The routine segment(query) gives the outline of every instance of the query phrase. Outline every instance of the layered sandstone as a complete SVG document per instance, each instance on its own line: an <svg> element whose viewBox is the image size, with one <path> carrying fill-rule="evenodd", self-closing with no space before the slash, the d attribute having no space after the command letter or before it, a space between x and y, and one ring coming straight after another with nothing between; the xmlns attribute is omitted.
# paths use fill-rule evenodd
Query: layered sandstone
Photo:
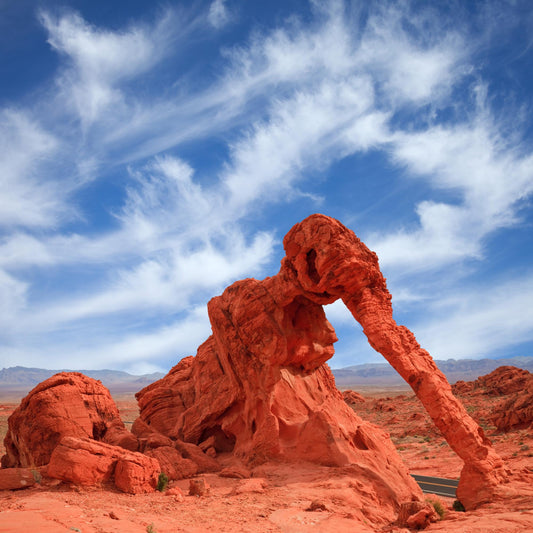
<svg viewBox="0 0 533 533"><path fill-rule="evenodd" d="M345 402L350 405L354 405L360 403L364 403L365 399L362 395L355 391L351 390L344 390L343 392L342 390L343 397Z"/></svg>
<svg viewBox="0 0 533 533"><path fill-rule="evenodd" d="M196 357L185 358L162 379L137 394L143 423L174 440L181 440L201 445L214 437L214 452L230 451L254 464L276 456L292 461L305 460L334 465L356 464L372 473L373 485L378 478L395 487L397 501L417 499L420 492L413 485L386 434L360 419L344 402L326 362L333 354L334 330L326 319L322 306L341 298L361 326L371 345L382 354L410 385L450 445L465 463L458 491L459 497L468 508L493 498L495 489L506 477L502 462L479 427L469 416L429 354L420 347L412 332L394 322L390 296L376 256L349 230L337 221L322 215L313 215L291 229L284 240L286 255L276 276L260 281L249 279L237 282L209 302L208 308L213 334L198 350Z"/></svg>
<svg viewBox="0 0 533 533"><path fill-rule="evenodd" d="M523 390L512 395L495 406L491 420L495 425L499 431L503 431L507 432L511 430L528 428L533 428L533 380L528 388Z"/></svg>

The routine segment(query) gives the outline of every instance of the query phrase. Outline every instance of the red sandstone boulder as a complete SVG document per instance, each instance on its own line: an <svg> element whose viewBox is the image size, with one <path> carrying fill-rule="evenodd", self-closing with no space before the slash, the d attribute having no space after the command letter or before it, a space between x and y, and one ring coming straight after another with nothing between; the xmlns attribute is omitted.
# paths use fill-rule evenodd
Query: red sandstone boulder
<svg viewBox="0 0 533 533"><path fill-rule="evenodd" d="M155 460L141 454L136 453L133 457L121 458L117 461L114 476L115 486L124 492L132 494L137 494L154 492L157 486L160 470L160 466L157 460Z"/></svg>
<svg viewBox="0 0 533 533"><path fill-rule="evenodd" d="M117 487L126 492L133 493L154 492L160 471L160 466L157 460L136 452L132 452L119 447L99 442L86 438L64 437L54 450L47 468L47 476L76 484L88 486L97 485L114 478Z"/></svg>
<svg viewBox="0 0 533 533"><path fill-rule="evenodd" d="M189 483L189 496L203 496L208 494L210 490L210 486L209 485L204 478L200 478L196 479L191 479Z"/></svg>
<svg viewBox="0 0 533 533"><path fill-rule="evenodd" d="M353 405L359 403L363 403L366 401L364 397L360 394L355 391L351 390L345 390L343 391L342 392L344 401L348 404L349 404Z"/></svg>
<svg viewBox="0 0 533 533"><path fill-rule="evenodd" d="M11 490L28 488L40 482L41 476L40 472L36 469L24 468L8 468L4 469L0 469L0 490Z"/></svg>
<svg viewBox="0 0 533 533"><path fill-rule="evenodd" d="M400 526L405 526L412 530L419 530L424 529L432 523L437 521L439 517L430 503L416 502L405 502L401 505L397 523Z"/></svg>
<svg viewBox="0 0 533 533"><path fill-rule="evenodd" d="M533 427L533 380L527 389L523 390L512 395L508 399L504 400L494 407L491 419L499 431L507 431L529 427Z"/></svg>
<svg viewBox="0 0 533 533"><path fill-rule="evenodd" d="M167 446L163 446L144 452L147 456L152 457L158 461L160 466L160 470L166 474L169 480L176 480L193 477L199 472L199 467L193 460L184 458L174 447Z"/></svg>
<svg viewBox="0 0 533 533"><path fill-rule="evenodd" d="M204 453L200 447L190 443L183 442L179 440L175 442L175 447L180 453L182 457L190 460L197 465L199 473L216 472L221 470L220 464L213 458Z"/></svg>
<svg viewBox="0 0 533 533"><path fill-rule="evenodd" d="M488 374L470 382L458 381L453 387L454 393L457 394L473 396L484 395L503 397L500 403L496 404L486 416L496 426L499 431L508 431L512 429L527 428L533 424L533 374L525 370L511 366L501 366Z"/></svg>
<svg viewBox="0 0 533 533"><path fill-rule="evenodd" d="M33 467L47 464L53 451L63 437L67 436L92 439L123 447L130 450L137 450L137 440L125 427L120 418L119 412L108 390L98 381L76 372L70 373L59 373L44 381L30 392L8 419L8 430L4 443L6 450L1 462L3 467Z"/></svg>

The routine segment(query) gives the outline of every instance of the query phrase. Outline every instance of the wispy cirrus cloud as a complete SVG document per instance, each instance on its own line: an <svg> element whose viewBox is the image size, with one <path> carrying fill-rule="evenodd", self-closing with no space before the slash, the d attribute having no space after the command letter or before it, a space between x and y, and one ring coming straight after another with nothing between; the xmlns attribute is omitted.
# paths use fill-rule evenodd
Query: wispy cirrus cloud
<svg viewBox="0 0 533 533"><path fill-rule="evenodd" d="M533 314L530 303L533 293L533 275L529 272L512 279L471 288L466 288L446 294L441 294L439 300L435 300L431 305L431 320L425 319L418 320L414 323L419 341L438 358L444 359L457 356L462 357L479 358L490 352L502 355L513 346L517 346L533 340Z"/></svg>
<svg viewBox="0 0 533 533"><path fill-rule="evenodd" d="M58 154L58 140L22 110L5 109L0 112L0 144L2 148L2 156L0 160L0 181L2 192L0 196L0 227L50 227L58 224L61 217L65 215L68 209L64 202L65 198L57 180L42 180L41 176L51 159Z"/></svg>
<svg viewBox="0 0 533 533"><path fill-rule="evenodd" d="M111 105L116 108L124 104L120 85L150 70L168 51L169 44L172 40L171 22L169 12L152 27L144 26L132 26L123 31L118 32L97 28L89 24L77 12L70 12L58 16L42 10L39 19L48 33L48 42L52 48L69 59L57 79L61 98L71 106L79 116L85 128L99 118Z"/></svg>
<svg viewBox="0 0 533 533"><path fill-rule="evenodd" d="M495 120L487 109L479 109L471 121L445 126L437 125L415 132L396 132L391 138L390 150L395 161L407 168L412 179L423 180L437 191L444 190L456 196L456 202L447 202L428 200L419 203L416 207L418 222L414 227L401 229L397 232L370 238L370 245L379 253L382 264L408 270L428 270L441 268L465 259L482 259L484 252L484 239L498 229L509 227L519 222L521 203L533 193L533 155L511 139L506 140L501 133L505 125Z"/></svg>
<svg viewBox="0 0 533 533"><path fill-rule="evenodd" d="M231 17L228 8L227 8L225 0L214 0L211 4L209 8L207 17L209 22L213 27L218 29L226 25L229 21Z"/></svg>
<svg viewBox="0 0 533 533"><path fill-rule="evenodd" d="M473 46L465 24L444 24L431 7L414 11L410 3L375 3L364 9L343 2L313 3L305 17L293 16L218 50L212 63L193 65L185 57L195 45L212 43L231 16L225 3L215 0L200 11L169 9L150 21L112 29L96 26L75 13L42 11L39 18L60 61L47 101L37 101L32 109L4 110L0 134L7 144L4 181L9 185L1 200L0 224L9 229L0 237L0 289L14 311L8 321L19 333L31 324L33 337L4 336L4 352L36 361L44 337L49 345L42 353L106 354L122 367L173 360L187 343L187 324L196 343L210 328L199 310L207 299L237 278L273 274L281 236L274 220L267 230L252 222L267 204L291 207L293 200L305 198L309 212L328 204L329 191L340 177L327 174L333 165L357 154L379 154L385 169L394 169L396 182L420 182L427 192L410 213L411 223L395 230L383 230L379 217L365 222L362 236L378 253L396 290L395 303L431 302L432 281L403 288L398 280L415 272L441 272L448 266L483 257L485 240L497 230L520 222L520 201L531 196L531 150L518 139L506 140L504 121L492 111L490 99L478 98L477 109L463 93L469 88L481 95L480 75L472 65ZM90 188L107 180L114 186L116 198L105 207L110 222L104 228L95 223ZM203 141L219 150L208 172L203 167ZM51 293L38 285L45 278L65 278ZM347 325L346 313L333 307L328 314ZM353 189L358 188L361 170L353 168ZM75 344L78 338L90 339L85 349ZM321 179L328 186L312 188ZM75 214L77 225L66 224ZM378 196L388 192L376 186Z"/></svg>

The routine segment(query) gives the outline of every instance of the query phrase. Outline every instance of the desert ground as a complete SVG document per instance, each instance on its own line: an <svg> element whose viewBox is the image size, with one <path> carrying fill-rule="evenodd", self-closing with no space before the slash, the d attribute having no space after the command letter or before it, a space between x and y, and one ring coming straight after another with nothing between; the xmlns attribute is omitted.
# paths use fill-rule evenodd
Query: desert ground
<svg viewBox="0 0 533 533"><path fill-rule="evenodd" d="M303 532L378 531L397 532L409 530L390 525L377 529L370 525L376 509L360 509L354 493L354 480L349 468L318 467L314 464L273 464L254 468L250 479L226 478L216 474L202 474L210 489L204 496L189 496L189 479L171 482L167 491L144 495L121 494L113 485L96 488L84 488L56 481L52 484L39 484L24 490L0 492L0 532L20 532L24 531L101 533L136 532L160 533L241 532ZM513 483L509 488L509 499L496 501L470 512L453 511L453 499L430 495L426 498L439 503L444 511L442 519L430 526L426 531L477 533L503 533L533 531L533 438L529 429L499 433L487 420L496 398L480 394L461 397L469 413L479 422L512 473ZM353 405L353 409L363 418L387 430L399 453L411 473L455 478L459 476L462 464L431 422L419 401L407 387L359 387L358 391L366 400ZM114 397L126 427L130 427L139 412L133 395L121 394ZM2 442L7 429L7 419L21 399L13 396L0 398L0 455L4 453ZM222 464L231 458L218 457ZM365 526L365 515L370 519Z"/></svg>

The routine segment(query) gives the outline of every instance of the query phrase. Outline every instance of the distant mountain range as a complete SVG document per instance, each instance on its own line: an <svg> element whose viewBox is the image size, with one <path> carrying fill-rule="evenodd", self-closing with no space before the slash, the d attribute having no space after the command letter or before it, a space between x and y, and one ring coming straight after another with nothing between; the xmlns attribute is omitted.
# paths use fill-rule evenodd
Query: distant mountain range
<svg viewBox="0 0 533 533"><path fill-rule="evenodd" d="M450 383L454 383L459 380L473 380L482 375L488 374L499 366L512 365L533 372L533 357L528 356L510 358L473 360L469 359L456 360L452 359L444 360L436 360L436 364L445 375ZM406 385L402 378L388 363L361 364L333 370L338 388L356 388L360 386L387 386ZM153 382L163 377L164 373L153 373L140 376L114 370L77 370L85 375L99 380L113 393L136 392ZM0 370L0 392L27 393L37 384L62 370L50 370L17 366Z"/></svg>
<svg viewBox="0 0 533 533"><path fill-rule="evenodd" d="M513 366L533 372L533 357L529 356L493 359L481 359L477 360L467 359L456 360L452 359L435 361L440 370L445 374L450 383L454 383L459 380L469 381L491 372L501 366ZM376 363L374 364L362 364L333 370L337 387L342 388L354 388L358 386L382 386L401 385L406 383L389 363Z"/></svg>
<svg viewBox="0 0 533 533"><path fill-rule="evenodd" d="M92 378L99 380L112 392L136 392L153 382L163 377L166 374L160 373L155 373L143 375L132 375L126 372L113 370L75 370L75 372L80 372ZM73 370L52 370L36 368L28 368L20 366L0 369L0 390L17 392L27 390L28 392L35 386L58 372L70 372Z"/></svg>

